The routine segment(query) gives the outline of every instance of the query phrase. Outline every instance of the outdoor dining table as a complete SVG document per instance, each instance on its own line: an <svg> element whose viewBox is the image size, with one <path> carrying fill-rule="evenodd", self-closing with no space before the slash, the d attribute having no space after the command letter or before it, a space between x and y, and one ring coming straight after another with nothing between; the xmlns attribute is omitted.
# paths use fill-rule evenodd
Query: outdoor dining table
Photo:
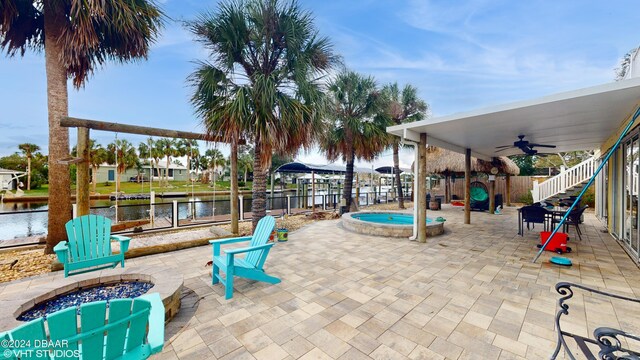
<svg viewBox="0 0 640 360"><path fill-rule="evenodd" d="M551 208L547 207L543 207L550 213L551 227L556 221L556 219L560 220L562 218L569 208L560 206L555 206ZM523 230L522 207L517 209L518 215L518 235L523 235Z"/></svg>

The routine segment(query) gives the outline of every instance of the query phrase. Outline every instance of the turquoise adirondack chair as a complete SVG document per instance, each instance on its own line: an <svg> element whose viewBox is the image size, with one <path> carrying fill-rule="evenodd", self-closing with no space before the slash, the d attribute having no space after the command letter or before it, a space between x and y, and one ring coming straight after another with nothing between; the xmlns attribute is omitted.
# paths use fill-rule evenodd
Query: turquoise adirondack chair
<svg viewBox="0 0 640 360"><path fill-rule="evenodd" d="M35 319L8 332L0 334L0 351L6 360L23 359L63 359L104 360L146 359L151 355L161 351L164 343L164 306L158 293L151 293L132 299L116 299L110 301L108 307L105 301L87 303L80 306L79 317L77 307L70 307L50 314L43 318ZM47 357L46 350L54 351Z"/></svg>
<svg viewBox="0 0 640 360"><path fill-rule="evenodd" d="M264 272L263 267L269 252L274 243L266 243L275 227L275 219L271 216L266 216L259 221L253 235L249 236L219 240L211 240L210 242L213 246L213 261L212 284L216 284L221 281L225 288L225 299L231 299L233 295L233 277L236 276L258 281L274 284L280 283L280 279L268 275ZM226 256L221 256L221 245L246 241L250 241L249 246L225 251ZM218 272L222 271L226 274L226 278L222 278ZM239 254L246 254L244 258L235 257Z"/></svg>
<svg viewBox="0 0 640 360"><path fill-rule="evenodd" d="M103 216L91 215L85 215L71 220L66 223L66 228L68 241L63 241L57 244L54 249L59 261L64 265L64 271L65 277L86 272L107 268L114 268L119 262L124 269L124 254L128 250L130 238L116 235L111 235L111 220ZM120 242L120 254L112 254L111 243L112 239Z"/></svg>

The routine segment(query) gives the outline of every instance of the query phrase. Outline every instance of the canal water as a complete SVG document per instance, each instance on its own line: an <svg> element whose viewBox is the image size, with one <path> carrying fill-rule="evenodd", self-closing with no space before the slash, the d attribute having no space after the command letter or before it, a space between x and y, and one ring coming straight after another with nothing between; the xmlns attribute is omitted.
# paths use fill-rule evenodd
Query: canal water
<svg viewBox="0 0 640 360"><path fill-rule="evenodd" d="M46 235L48 203L24 202L9 202L0 204L0 241L12 239ZM157 221L171 224L173 213L173 200L178 202L178 220L211 217L213 213L217 216L230 214L230 206L229 195L215 197L215 202L213 196L203 196L172 198L163 198L157 197L153 207L154 217ZM118 200L118 221L128 221L149 219L149 215L152 208L148 200ZM304 203L303 199L298 199L293 192L277 193L267 201L267 208L273 212L286 211L287 205L287 195L291 195L291 207L295 208ZM114 220L116 216L115 201L105 200L91 200L91 213L108 217ZM252 199L249 194L244 196L243 203L243 212L250 212Z"/></svg>

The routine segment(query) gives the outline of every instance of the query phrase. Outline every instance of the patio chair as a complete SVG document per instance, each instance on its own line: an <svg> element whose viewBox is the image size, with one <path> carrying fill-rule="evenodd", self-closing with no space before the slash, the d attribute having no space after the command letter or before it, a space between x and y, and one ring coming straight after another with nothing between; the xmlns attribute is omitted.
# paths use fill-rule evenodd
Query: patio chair
<svg viewBox="0 0 640 360"><path fill-rule="evenodd" d="M263 267L269 252L274 243L267 243L271 234L275 227L275 219L271 216L265 216L258 223L253 235L249 236L218 240L211 240L210 243L213 247L213 257L212 284L216 284L220 281L225 287L225 299L231 299L233 295L233 280L234 276L275 284L280 283L280 279L268 275L264 272ZM226 256L221 256L221 245L246 241L251 241L248 247L229 250L225 251ZM219 273L221 270L227 276L223 279ZM246 254L244 258L235 257L239 254Z"/></svg>
<svg viewBox="0 0 640 360"><path fill-rule="evenodd" d="M111 219L102 216L92 215L84 215L68 221L65 225L68 239L57 244L54 249L58 259L64 266L64 276L73 275L108 268L113 268L119 264L124 268L125 253L128 250L130 238L116 235L111 235ZM120 253L116 254L112 254L111 244L111 240L116 240L120 242Z"/></svg>
<svg viewBox="0 0 640 360"><path fill-rule="evenodd" d="M521 220L520 227L523 230L519 233L523 237L524 229L524 224L526 223L527 230L530 230L531 228L535 228L535 224L543 224L543 230L546 231L548 227L549 222L551 218L551 212L544 208L543 207L530 205L531 206L525 206L520 209L521 216ZM529 225L534 224L531 226Z"/></svg>
<svg viewBox="0 0 640 360"><path fill-rule="evenodd" d="M152 354L160 353L164 344L164 305L158 293L151 293L132 299L114 299L109 302L101 301L86 303L77 308L73 306L33 320L5 333L0 333L0 350L6 359L34 359L38 358L73 359L137 359L146 359ZM53 357L49 356L52 350Z"/></svg>
<svg viewBox="0 0 640 360"><path fill-rule="evenodd" d="M584 211L588 208L588 204L578 209L574 209L567 217L564 223L564 232L568 231L569 226L574 226L579 239L579 240L583 240L581 236L582 232L580 228L580 224L582 223L582 218ZM553 226L561 220L558 218L553 218Z"/></svg>
<svg viewBox="0 0 640 360"><path fill-rule="evenodd" d="M579 358L592 359L640 359L640 353L638 349L632 350L633 345L637 347L640 337L621 330L608 327L598 327L593 330L593 338L579 334L573 333L562 327L561 319L562 315L569 315L569 306L566 302L574 296L574 288L583 290L588 293L600 295L604 298L590 304L609 306L616 304L626 307L634 303L640 305L640 300L619 295L609 293L569 282L558 282L554 288L562 296L558 301L559 308L555 317L555 321L557 332L557 345L550 359L556 359L563 348L565 354L564 358L575 360L579 355ZM579 330L574 324L570 329ZM586 334L588 331L573 331ZM597 307L592 309L597 312ZM580 296L579 301L584 297ZM584 317L584 307L582 311ZM580 313L580 307L577 312Z"/></svg>

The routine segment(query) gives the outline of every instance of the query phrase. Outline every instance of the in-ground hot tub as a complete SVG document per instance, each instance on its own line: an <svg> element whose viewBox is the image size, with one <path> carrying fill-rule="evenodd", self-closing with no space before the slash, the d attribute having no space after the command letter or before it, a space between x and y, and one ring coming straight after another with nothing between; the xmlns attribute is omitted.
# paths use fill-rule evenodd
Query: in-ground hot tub
<svg viewBox="0 0 640 360"><path fill-rule="evenodd" d="M363 234L390 237L402 237L407 238L413 236L413 215L401 212L385 211L364 211L362 212L347 213L342 216L342 226L348 230ZM444 233L444 222L427 218L427 236L435 236Z"/></svg>

